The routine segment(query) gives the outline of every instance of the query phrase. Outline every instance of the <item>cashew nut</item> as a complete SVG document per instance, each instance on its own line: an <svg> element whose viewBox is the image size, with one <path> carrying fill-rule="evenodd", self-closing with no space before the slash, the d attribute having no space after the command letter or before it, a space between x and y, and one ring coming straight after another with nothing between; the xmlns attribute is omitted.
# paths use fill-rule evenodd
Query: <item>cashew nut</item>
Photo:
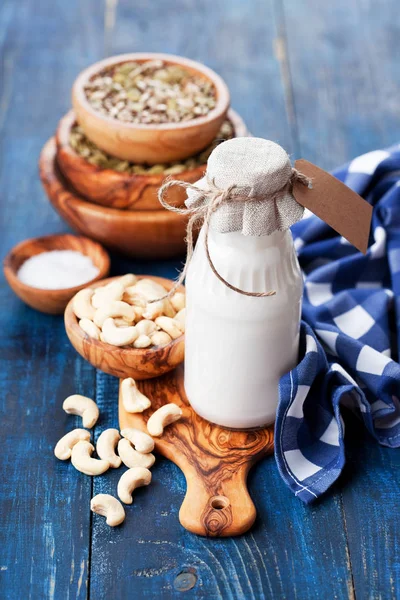
<svg viewBox="0 0 400 600"><path fill-rule="evenodd" d="M151 473L148 469L141 467L135 467L126 471L121 477L118 483L117 489L117 493L122 502L126 504L132 504L132 492L139 487L149 485L152 477Z"/></svg>
<svg viewBox="0 0 400 600"><path fill-rule="evenodd" d="M104 305L97 309L94 315L94 322L98 327L102 327L104 322L108 318L121 317L130 323L134 322L135 318L135 311L134 307L124 302L120 301L113 301L109 303Z"/></svg>
<svg viewBox="0 0 400 600"><path fill-rule="evenodd" d="M95 310L92 305L91 300L93 293L93 289L89 288L86 288L79 291L74 297L72 303L72 308L74 313L78 319L82 319L87 318L93 320Z"/></svg>
<svg viewBox="0 0 400 600"><path fill-rule="evenodd" d="M146 335L141 335L134 341L133 346L138 349L146 348L152 345L152 342L150 338Z"/></svg>
<svg viewBox="0 0 400 600"><path fill-rule="evenodd" d="M143 314L143 319L151 319L153 320L160 316L164 315L173 318L175 315L175 311L170 302L166 297L165 299L154 302L149 302Z"/></svg>
<svg viewBox="0 0 400 600"><path fill-rule="evenodd" d="M103 322L102 333L102 340L105 342L115 346L125 346L130 344L134 342L138 337L138 333L135 326L121 327L117 327L114 322L113 318L108 318Z"/></svg>
<svg viewBox="0 0 400 600"><path fill-rule="evenodd" d="M102 516L105 516L107 525L113 527L121 524L125 518L125 511L118 499L108 494L98 494L92 498L90 504L91 511Z"/></svg>
<svg viewBox="0 0 400 600"><path fill-rule="evenodd" d="M117 327L121 328L121 327L125 328L131 326L125 319L117 317L118 318L114 318L114 322Z"/></svg>
<svg viewBox="0 0 400 600"><path fill-rule="evenodd" d="M176 292L171 298L170 301L173 307L177 313L180 311L185 308L185 294L180 292Z"/></svg>
<svg viewBox="0 0 400 600"><path fill-rule="evenodd" d="M157 331L157 327L153 321L151 320L144 319L137 323L136 328L139 334L139 335L152 336L150 335L156 331Z"/></svg>
<svg viewBox="0 0 400 600"><path fill-rule="evenodd" d="M143 319L149 320L150 319L152 320L157 318L163 315L164 313L164 302L165 301L161 300L156 302L148 304L147 305L145 311L142 313Z"/></svg>
<svg viewBox="0 0 400 600"><path fill-rule="evenodd" d="M92 298L92 305L97 309L98 309L114 301L118 301L122 298L124 291L124 285L118 280L110 283L102 287L96 288Z"/></svg>
<svg viewBox="0 0 400 600"><path fill-rule="evenodd" d="M172 402L168 404L164 405L153 413L149 419L147 423L147 428L151 436L158 437L162 435L166 426L175 422L180 419L182 415L182 411L180 407Z"/></svg>
<svg viewBox="0 0 400 600"><path fill-rule="evenodd" d="M126 428L121 431L121 435L128 440L129 440L134 447L137 451L145 454L153 451L154 447L154 440L146 433L138 429L134 428Z"/></svg>
<svg viewBox="0 0 400 600"><path fill-rule="evenodd" d="M54 449L54 453L56 457L60 460L66 460L70 458L73 446L80 441L90 441L90 432L83 429L75 429L63 436L57 443Z"/></svg>
<svg viewBox="0 0 400 600"><path fill-rule="evenodd" d="M167 293L164 287L160 284L153 280L144 278L138 281L134 287L135 289L135 293L138 293L145 297L147 301L152 300L163 298Z"/></svg>
<svg viewBox="0 0 400 600"><path fill-rule="evenodd" d="M162 346L166 345L172 341L172 338L166 332L162 331L158 331L153 334L152 333L151 339L152 343L156 346Z"/></svg>
<svg viewBox="0 0 400 600"><path fill-rule="evenodd" d="M155 320L156 325L157 325L163 330L170 335L171 339L176 339L182 335L182 332L178 326L178 323L174 321L171 317L161 316Z"/></svg>
<svg viewBox="0 0 400 600"><path fill-rule="evenodd" d="M184 308L181 310L175 315L174 320L179 328L184 332L185 330L186 309L187 308Z"/></svg>
<svg viewBox="0 0 400 600"><path fill-rule="evenodd" d="M123 405L126 411L131 413L135 413L142 412L151 406L151 401L143 394L139 390L136 385L135 381L131 378L126 378L121 383L121 393Z"/></svg>
<svg viewBox="0 0 400 600"><path fill-rule="evenodd" d="M98 419L99 415L99 410L97 404L91 399L78 394L74 394L66 398L63 403L63 408L66 413L82 416L82 421L83 427L90 429L94 426Z"/></svg>
<svg viewBox="0 0 400 600"><path fill-rule="evenodd" d="M155 456L151 453L141 453L134 449L128 439L122 438L118 443L118 451L119 455L123 462L128 468L139 467L150 468L154 464L155 460Z"/></svg>
<svg viewBox="0 0 400 600"><path fill-rule="evenodd" d="M109 462L111 468L119 468L121 465L121 458L115 453L115 449L120 439L120 435L117 429L109 428L111 429L104 430L100 435L97 441L96 448L97 453L100 458Z"/></svg>
<svg viewBox="0 0 400 600"><path fill-rule="evenodd" d="M143 314L145 310L145 308L138 306L134 306L135 314L135 319L136 323L143 319Z"/></svg>
<svg viewBox="0 0 400 600"><path fill-rule="evenodd" d="M137 282L137 277L133 274L130 273L123 276L118 279L118 281L125 287L123 288L127 288L136 284Z"/></svg>
<svg viewBox="0 0 400 600"><path fill-rule="evenodd" d="M136 292L135 287L137 286L133 286L125 289L124 298L126 297L132 305L139 307L145 308L147 304L146 298L140 294Z"/></svg>
<svg viewBox="0 0 400 600"><path fill-rule="evenodd" d="M89 441L80 441L72 447L71 462L76 469L84 474L93 476L102 474L109 469L109 462L106 460L92 458L91 455L94 451L94 447Z"/></svg>
<svg viewBox="0 0 400 600"><path fill-rule="evenodd" d="M79 325L82 330L90 337L94 339L99 340L100 338L100 330L95 323L91 320L87 318L84 318L79 321Z"/></svg>

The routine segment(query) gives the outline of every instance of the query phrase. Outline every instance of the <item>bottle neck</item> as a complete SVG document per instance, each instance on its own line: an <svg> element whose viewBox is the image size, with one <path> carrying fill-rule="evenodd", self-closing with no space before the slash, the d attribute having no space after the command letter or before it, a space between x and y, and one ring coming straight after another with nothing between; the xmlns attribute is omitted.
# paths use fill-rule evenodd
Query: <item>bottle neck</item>
<svg viewBox="0 0 400 600"><path fill-rule="evenodd" d="M275 247L284 247L288 242L292 242L292 238L290 230L282 231L276 231L269 235L259 236L248 236L244 235L240 232L221 233L214 230L210 226L209 233L209 239L211 243L221 247L233 248L236 250L243 251L260 250Z"/></svg>

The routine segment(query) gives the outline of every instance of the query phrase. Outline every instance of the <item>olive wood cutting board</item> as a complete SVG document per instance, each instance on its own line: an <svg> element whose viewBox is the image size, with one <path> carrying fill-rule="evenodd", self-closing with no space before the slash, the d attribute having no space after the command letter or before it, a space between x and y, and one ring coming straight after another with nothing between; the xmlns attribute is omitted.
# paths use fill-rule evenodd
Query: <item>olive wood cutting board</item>
<svg viewBox="0 0 400 600"><path fill-rule="evenodd" d="M147 432L146 424L150 415L164 404L172 402L177 404L184 410L181 420L165 428L163 436L155 439L155 449L177 465L185 475L187 486L187 491L179 513L179 521L187 530L203 536L222 537L239 535L247 531L252 525L256 517L256 510L248 492L246 482L249 470L257 461L273 452L273 426L261 429L243 431L226 429L210 423L196 414L189 404L185 394L183 382L183 365L161 377L137 382L139 389L152 400L152 407L143 413L130 414L125 411L122 404L120 393L119 406L120 429L132 426Z"/></svg>

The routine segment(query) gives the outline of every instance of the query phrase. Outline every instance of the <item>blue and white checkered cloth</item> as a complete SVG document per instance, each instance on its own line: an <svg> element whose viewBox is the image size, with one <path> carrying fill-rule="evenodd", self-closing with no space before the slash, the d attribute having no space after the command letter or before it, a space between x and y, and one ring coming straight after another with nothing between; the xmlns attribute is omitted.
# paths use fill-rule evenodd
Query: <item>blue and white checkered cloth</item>
<svg viewBox="0 0 400 600"><path fill-rule="evenodd" d="M400 368L398 351L400 338L400 144L385 151L379 150L361 156L334 172L335 176L361 195L374 206L369 252L364 256L316 216L312 215L293 226L292 231L305 279L299 365L281 379L279 404L275 429L275 455L280 473L291 490L306 503L310 503L326 491L337 479L345 463L345 427L340 410L345 406L357 412L370 433L380 444L391 447L400 447Z"/></svg>

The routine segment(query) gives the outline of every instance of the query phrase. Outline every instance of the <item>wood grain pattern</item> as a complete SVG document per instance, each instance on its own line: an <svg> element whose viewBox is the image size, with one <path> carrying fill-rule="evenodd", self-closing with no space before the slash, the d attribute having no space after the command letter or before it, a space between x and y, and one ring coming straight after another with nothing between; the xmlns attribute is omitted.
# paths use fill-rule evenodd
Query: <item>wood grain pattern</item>
<svg viewBox="0 0 400 600"><path fill-rule="evenodd" d="M58 438L80 421L64 414L60 406L65 396L76 391L95 397L102 414L94 432L96 438L104 428L118 426L118 379L94 370L76 354L65 337L62 319L37 313L18 301L0 273L1 332L0 357L1 422L3 439L0 544L0 595L6 600L19 598L116 600L138 598L237 600L291 599L304 600L349 599L396 600L400 597L398 551L400 498L398 486L400 468L398 451L380 447L353 423L346 420L347 469L341 480L323 500L310 507L303 506L283 485L273 459L262 460L249 472L248 485L259 516L250 532L234 539L205 538L191 534L179 524L178 511L186 490L184 477L176 465L160 456L153 467L153 485L138 490L123 527L110 529L100 515L89 515L90 498L97 493L115 493L120 472L112 470L92 481L52 457L52 449ZM397 56L398 36L398 4L394 0L326 3L304 0L250 0L172 0L162 4L119 0L115 27L108 21L109 47L113 53L144 49L183 54L205 62L222 74L231 89L232 101L254 134L280 142L288 151L329 169L363 151L392 144L398 137L397 116L400 87ZM60 117L70 109L70 89L77 72L103 55L103 13L96 1L2 0L0 7L0 119L1 256L21 239L67 230L65 225L47 202L37 175L37 158L46 139L52 135ZM147 262L113 255L113 273L152 272L173 279L181 260ZM285 96L293 89L289 126L285 113ZM283 49L284 81L280 75L277 47ZM297 133L302 147L296 146Z"/></svg>
<svg viewBox="0 0 400 600"><path fill-rule="evenodd" d="M66 308L64 318L65 327L68 338L77 352L94 367L116 377L126 378L131 377L138 380L156 377L173 369L184 360L184 334L164 346L155 346L143 349L136 349L132 347L117 347L91 338L80 328L78 320L73 311L71 300ZM164 278L145 275L140 275L139 279L150 278L164 287L169 291L175 282ZM96 289L119 278L115 277L104 280L90 287ZM179 290L184 291L183 285Z"/></svg>
<svg viewBox="0 0 400 600"><path fill-rule="evenodd" d="M281 60L292 77L287 86L287 93L293 95L296 134L298 138L295 158L304 158L328 171L361 154L397 143L399 139L397 102L392 101L396 96L400 87L400 72L393 64L393 53L396 47L395 41L400 32L395 2L388 0L379 5L371 0L356 1L338 0L334 5L329 3L317 3L313 0L282 0L282 8L278 16L281 30L287 37L287 43L283 45ZM305 27L305 15L310 16L309 27Z"/></svg>
<svg viewBox="0 0 400 600"><path fill-rule="evenodd" d="M129 211L99 206L85 200L70 189L55 164L56 148L55 139L51 138L43 148L40 158L40 174L43 185L51 203L66 222L75 230L113 249L130 256L144 258L167 258L184 254L187 245L184 240L187 220L186 216L170 212L164 209L156 211Z"/></svg>
<svg viewBox="0 0 400 600"><path fill-rule="evenodd" d="M147 432L146 423L151 414L163 405L172 402L181 407L183 412L181 420L166 428L163 435L155 439L156 450L177 464L184 473L187 484L187 492L179 513L179 520L184 527L193 533L211 537L228 537L242 534L250 529L256 519L256 510L247 490L246 481L249 470L260 459L273 452L273 427L249 431L234 431L209 423L196 414L188 402L183 386L183 366L168 374L153 380L139 383L140 390L152 400L152 407L143 413L131 414L125 411L120 397L119 409L120 428L135 427Z"/></svg>
<svg viewBox="0 0 400 600"><path fill-rule="evenodd" d="M31 599L55 600L62 599L87 600L89 587L91 531L89 508L92 482L53 457L53 448L59 438L79 424L80 418L64 414L61 405L66 395L78 391L87 396L95 392L95 372L69 346L65 336L62 318L36 312L24 304L14 294L0 272L0 303L3 309L0 315L0 388L1 392L0 427L5 450L0 466L1 491L0 496L0 595L2 600ZM4 257L10 249L23 239L68 231L44 198L37 170L37 159L43 144L70 103L70 87L77 72L98 55L100 39L83 13L96 14L99 3L95 0L72 0L67 4L57 1L40 4L29 0L18 3L1 0L0 8L0 257ZM30 89L28 111L25 98L27 85ZM79 35L74 36L80 21Z"/></svg>
<svg viewBox="0 0 400 600"><path fill-rule="evenodd" d="M10 286L18 297L31 307L48 314L62 314L71 298L81 289L107 276L110 268L110 259L108 254L101 245L85 237L68 234L62 235L53 235L25 240L16 246L7 254L3 264L4 274ZM91 258L93 263L99 270L98 276L82 285L59 290L50 290L34 288L21 282L17 275L19 269L26 260L35 255L54 250L75 250Z"/></svg>
<svg viewBox="0 0 400 600"><path fill-rule="evenodd" d="M176 161L188 158L207 147L216 136L226 116L230 101L229 91L223 80L213 71L200 63L178 56L173 56L162 53L142 53L126 54L105 59L92 65L79 74L73 85L72 92L72 103L79 123L89 139L93 141L97 146L112 155L131 162L153 164ZM151 60L161 60L167 64L178 65L195 75L200 76L213 83L216 94L216 105L207 115L188 121L176 123L154 124L149 125L123 122L115 118L106 116L94 110L86 98L84 87L91 78L108 67L124 63L128 61L145 62Z"/></svg>
<svg viewBox="0 0 400 600"><path fill-rule="evenodd" d="M71 129L76 122L76 117L74 111L69 111L60 121L56 132L57 152L57 163L64 176L72 185L77 192L97 204L115 208L123 208L131 210L160 210L161 206L158 200L157 193L159 188L165 179L165 175L132 175L98 167L90 163L75 152L69 142ZM248 135L246 125L238 114L230 109L227 115L233 126L236 138ZM207 165L201 165L195 168L178 174L174 178L191 183L195 182L202 177ZM169 191L169 202L177 206L182 206L186 197L185 189L176 186Z"/></svg>

